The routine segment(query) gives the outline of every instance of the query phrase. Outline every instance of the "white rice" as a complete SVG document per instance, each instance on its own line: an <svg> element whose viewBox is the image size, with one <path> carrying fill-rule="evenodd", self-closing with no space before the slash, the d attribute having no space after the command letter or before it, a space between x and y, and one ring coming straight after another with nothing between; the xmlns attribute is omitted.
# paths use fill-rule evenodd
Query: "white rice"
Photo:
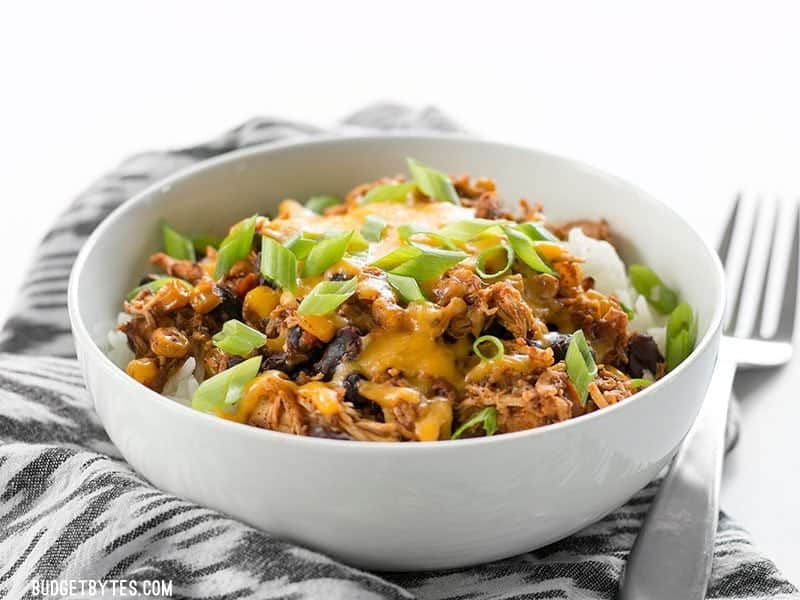
<svg viewBox="0 0 800 600"><path fill-rule="evenodd" d="M596 240L585 235L580 228L573 228L569 233L566 244L570 253L576 257L583 258L585 262L581 265L584 275L592 277L595 283L595 289L606 295L615 294L620 301L635 314L629 322L629 332L637 331L651 335L663 354L665 350L665 331L666 317L653 311L645 298L636 292L630 282L625 265L612 245L605 241Z"/></svg>
<svg viewBox="0 0 800 600"><path fill-rule="evenodd" d="M190 405L193 394L199 386L199 380L196 374L197 366L194 357L189 357L181 366L167 381L162 392L165 396L183 404ZM106 352L109 357L116 365L125 370L129 362L135 358L135 354L129 349L127 336L115 328L107 333L108 342ZM117 326L128 322L132 317L126 313L119 313L117 319Z"/></svg>

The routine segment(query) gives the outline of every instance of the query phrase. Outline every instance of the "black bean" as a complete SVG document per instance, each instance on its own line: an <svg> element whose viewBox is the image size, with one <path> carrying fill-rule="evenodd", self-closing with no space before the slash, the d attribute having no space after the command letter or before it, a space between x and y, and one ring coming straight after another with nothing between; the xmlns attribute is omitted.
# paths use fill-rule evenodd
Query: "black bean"
<svg viewBox="0 0 800 600"><path fill-rule="evenodd" d="M357 329L351 326L347 326L339 330L333 339L328 345L319 360L314 366L315 371L323 374L323 380L326 381L330 380L337 366L345 360L354 358L361 352L361 338Z"/></svg>
<svg viewBox="0 0 800 600"><path fill-rule="evenodd" d="M659 363L665 361L659 350L657 345L651 336L646 334L635 333L629 338L626 353L628 360L628 371L631 376L635 378L642 378L645 370L655 375Z"/></svg>
<svg viewBox="0 0 800 600"><path fill-rule="evenodd" d="M362 375L356 372L352 372L346 376L344 382L345 396L345 400L353 405L353 407L360 411L363 417L376 421L384 422L383 412L379 405L361 395L358 389L359 382L365 379Z"/></svg>
<svg viewBox="0 0 800 600"><path fill-rule="evenodd" d="M299 326L293 326L288 330L286 343L289 353L310 355L321 346L320 340L311 334L307 332Z"/></svg>
<svg viewBox="0 0 800 600"><path fill-rule="evenodd" d="M346 273L338 271L330 275L329 280L332 281L337 281L339 282L348 280L352 278L352 277L347 275Z"/></svg>
<svg viewBox="0 0 800 600"><path fill-rule="evenodd" d="M486 327L483 335L491 335L499 339L504 340L510 340L514 339L514 335L509 331L498 321L494 320L487 329Z"/></svg>
<svg viewBox="0 0 800 600"><path fill-rule="evenodd" d="M566 353L572 336L555 331L551 331L544 335L542 339L544 344L552 349L554 357L554 362L559 362L565 359Z"/></svg>
<svg viewBox="0 0 800 600"><path fill-rule="evenodd" d="M227 362L227 368L230 368L244 361L244 358L240 356L234 355L229 355Z"/></svg>
<svg viewBox="0 0 800 600"><path fill-rule="evenodd" d="M211 313L224 322L233 319L241 319L242 309L242 301L234 292L224 285L213 285L213 293L221 298L221 303Z"/></svg>

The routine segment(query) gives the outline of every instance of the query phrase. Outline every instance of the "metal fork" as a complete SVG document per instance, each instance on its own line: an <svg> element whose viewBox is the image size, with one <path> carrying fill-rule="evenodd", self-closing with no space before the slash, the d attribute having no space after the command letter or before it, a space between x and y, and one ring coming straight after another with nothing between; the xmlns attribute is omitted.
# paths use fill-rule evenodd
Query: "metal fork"
<svg viewBox="0 0 800 600"><path fill-rule="evenodd" d="M711 570L719 510L719 494L724 454L726 422L733 381L737 368L775 367L787 363L792 355L792 341L796 309L800 228L796 203L759 202L746 204L741 194L737 198L719 248L719 255L725 265L728 302L723 323L724 333L714 374L698 417L675 457L644 522L629 556L620 588L620 600L692 600L705 598Z"/></svg>

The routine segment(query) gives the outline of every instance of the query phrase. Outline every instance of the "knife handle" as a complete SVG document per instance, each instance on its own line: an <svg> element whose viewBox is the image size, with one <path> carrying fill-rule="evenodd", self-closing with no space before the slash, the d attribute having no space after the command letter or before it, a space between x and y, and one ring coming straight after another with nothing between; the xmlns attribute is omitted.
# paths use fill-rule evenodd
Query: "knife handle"
<svg viewBox="0 0 800 600"><path fill-rule="evenodd" d="M620 589L620 600L701 600L705 598L712 565L719 510L719 494L725 448L726 421L736 363L720 354L704 401L697 418L678 451L659 489L628 558Z"/></svg>

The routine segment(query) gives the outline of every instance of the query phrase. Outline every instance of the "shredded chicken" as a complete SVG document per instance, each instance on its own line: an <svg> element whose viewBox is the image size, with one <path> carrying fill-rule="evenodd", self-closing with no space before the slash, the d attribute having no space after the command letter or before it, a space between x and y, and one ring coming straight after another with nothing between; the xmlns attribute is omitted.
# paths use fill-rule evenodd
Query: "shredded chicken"
<svg viewBox="0 0 800 600"><path fill-rule="evenodd" d="M424 184L399 188L401 196L382 204L363 202L372 189L408 182L403 175L378 179L351 189L342 203L326 208L321 216L294 200L283 200L274 219L257 217L252 245L241 248L223 275L215 278L219 252L211 245L196 261L179 260L159 251L150 261L166 275L148 275L123 308L132 318L120 326L135 356L126 372L153 390L175 389L169 379L192 357L198 377L205 381L250 360L256 378L241 384L241 398L214 411L220 416L264 429L297 435L365 441L443 441L483 410L496 416L497 433L518 431L560 422L619 403L638 391L630 378L661 377L666 367L654 339L642 332L628 334L628 318L617 298L599 293L592 278L584 276L580 258L570 255L564 243L531 241L553 274L525 262L523 252L506 253L513 259L507 270L492 276L475 269L480 251L511 242L502 228L482 227L474 237L446 239L433 235L444 225L473 218L544 224L563 240L574 226L600 241L612 239L606 220L577 220L555 225L547 223L540 204L522 199L515 206L505 203L491 178L449 177L460 202L448 203L452 190L440 198ZM379 260L400 247L433 263L460 250L465 258L444 264L434 277L395 277L394 267L378 268ZM597 375L579 392L567 371L565 357L580 329L598 366ZM261 265L261 235L287 247L285 262L294 267L296 287ZM346 247L332 258L316 256L313 260L327 262L308 274L311 250L294 245L299 238L313 245L344 229L354 231ZM440 247L415 246L400 234L402 224L430 234L426 242ZM387 223L379 235L357 236L368 216ZM217 336L231 320L241 333L236 345L224 344ZM327 308L307 307L310 295L333 296L342 295ZM485 434L487 423L478 423L457 434L465 437ZM337 292L335 284L353 282L347 293Z"/></svg>

